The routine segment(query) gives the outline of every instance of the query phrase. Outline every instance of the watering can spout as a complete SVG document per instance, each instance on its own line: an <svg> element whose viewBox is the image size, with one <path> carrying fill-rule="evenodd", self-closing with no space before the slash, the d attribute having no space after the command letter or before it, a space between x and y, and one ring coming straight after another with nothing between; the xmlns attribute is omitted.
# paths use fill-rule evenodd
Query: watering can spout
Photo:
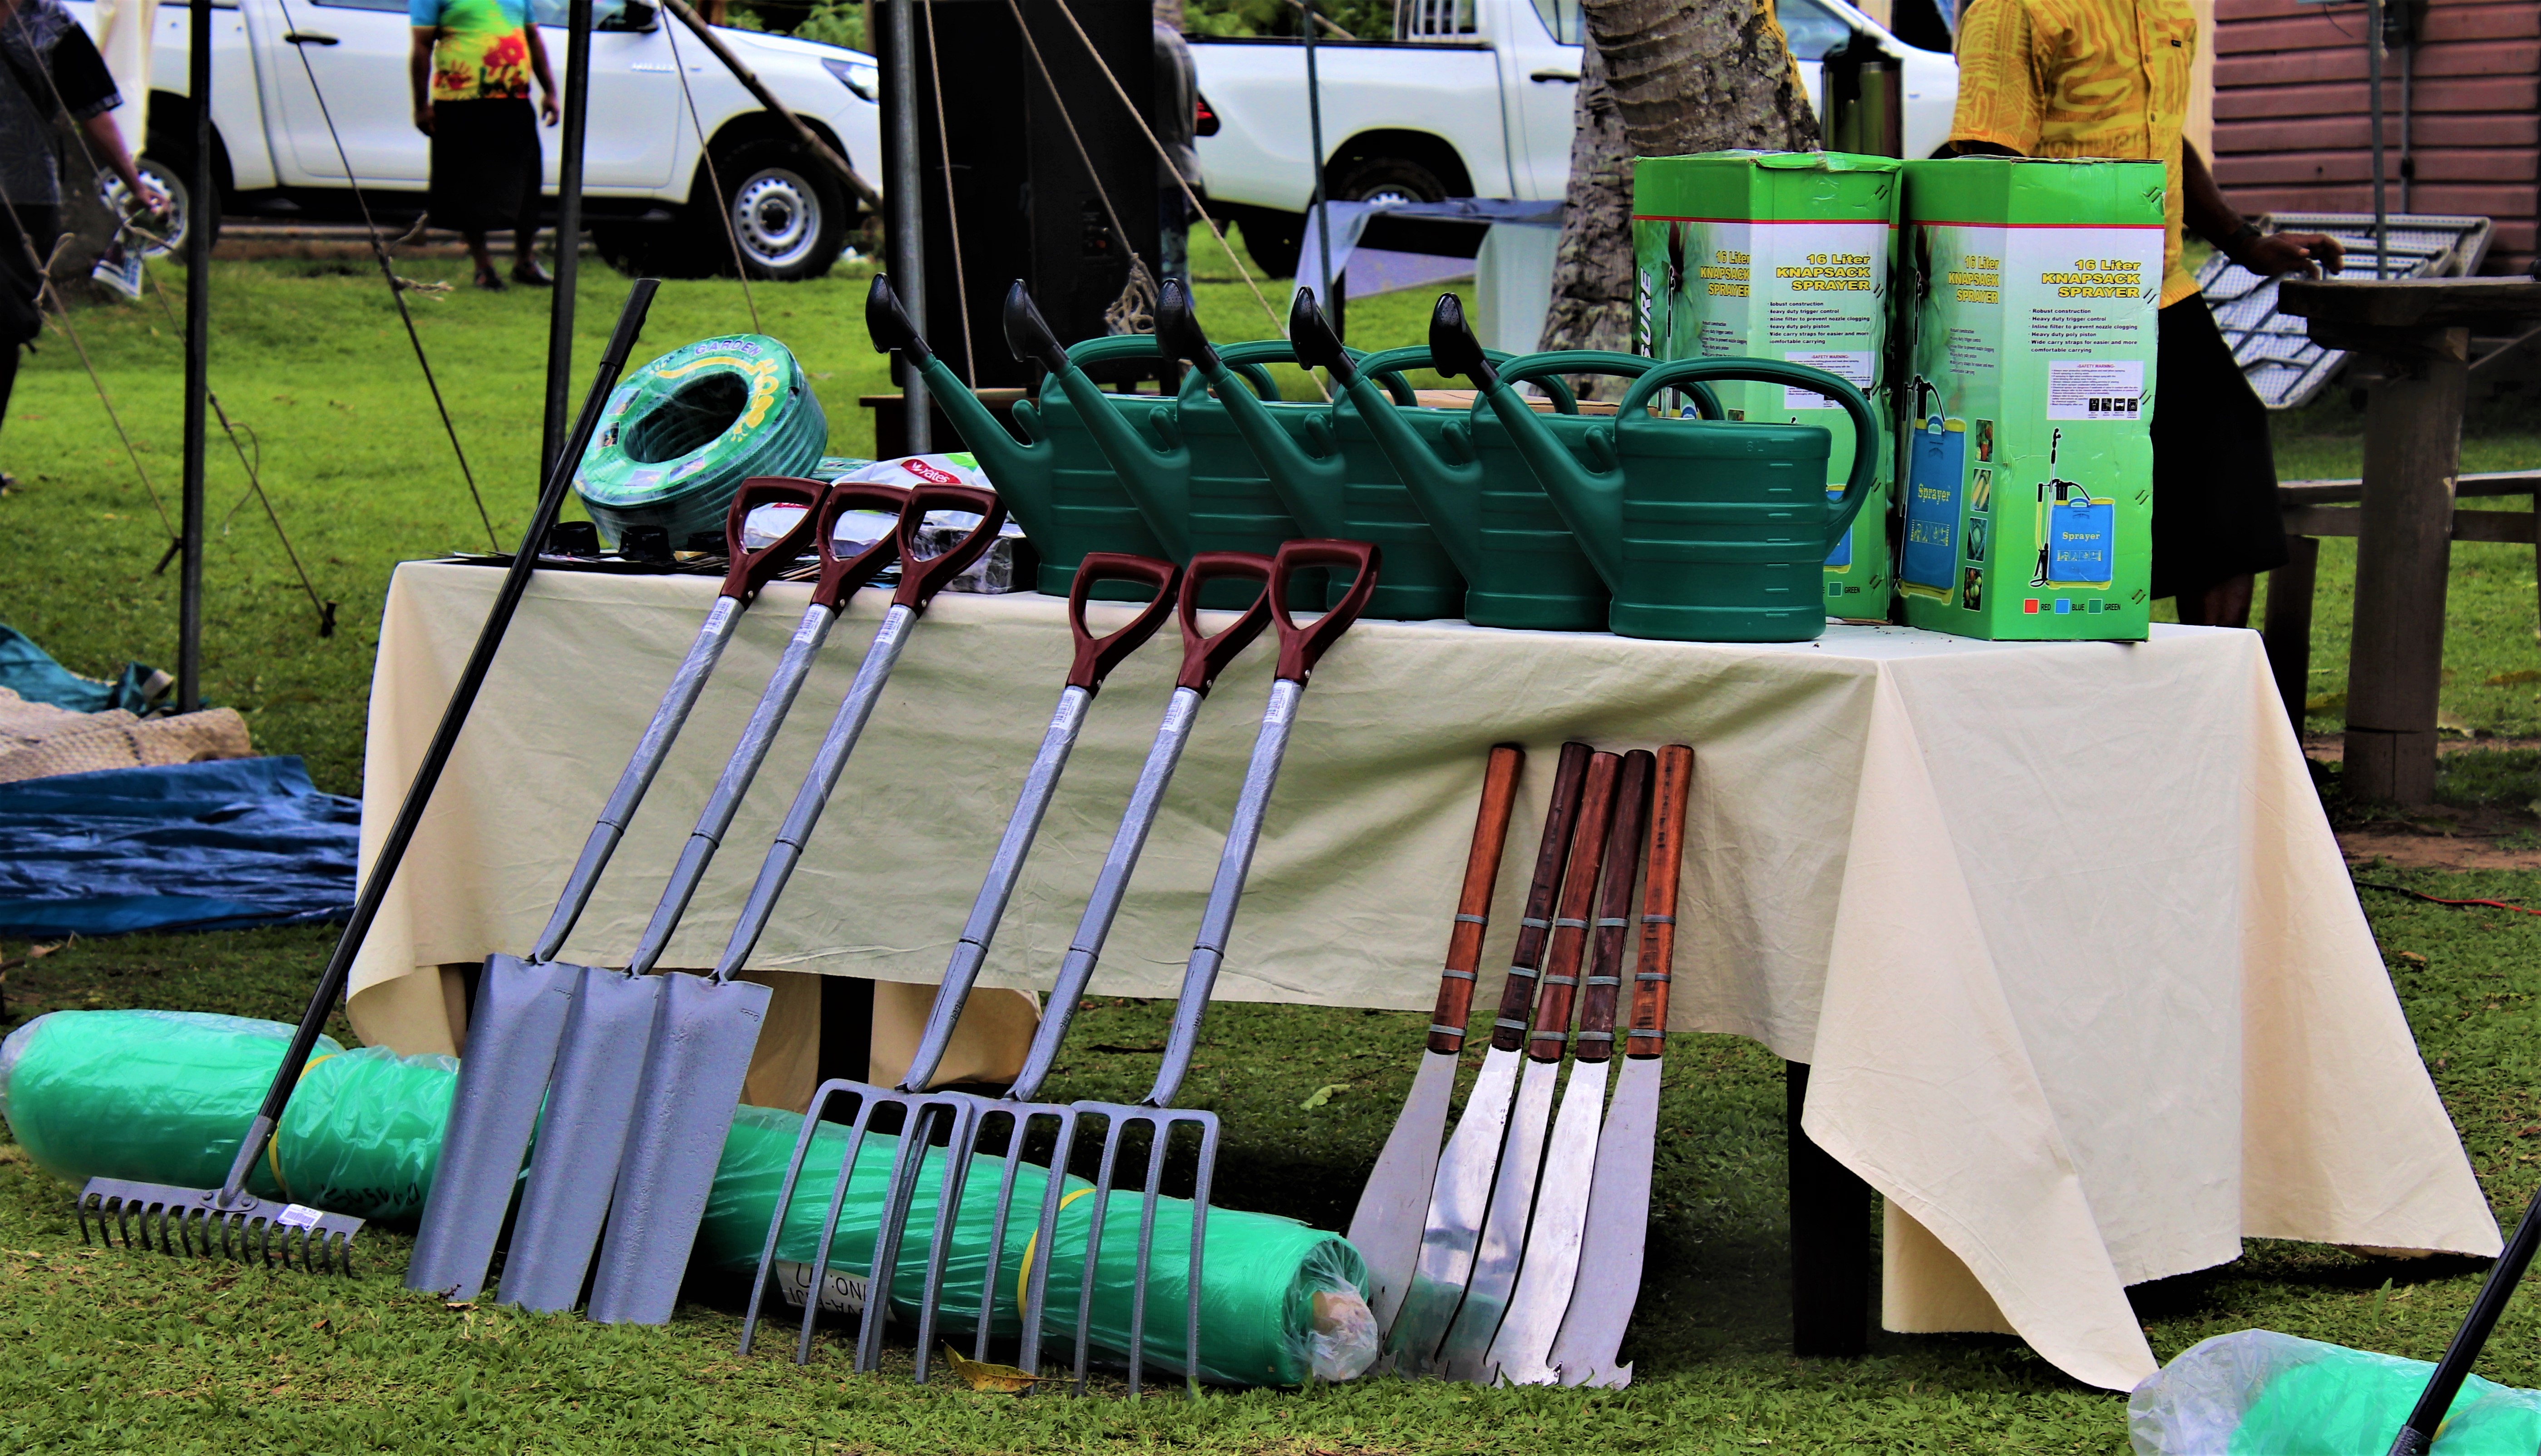
<svg viewBox="0 0 2541 1456"><path fill-rule="evenodd" d="M1057 374L1067 370L1068 362L1064 348L1040 313L1021 278L1011 284L1004 301L1002 321L1004 336L1011 352L1018 360L1040 364L1049 373Z"/></svg>
<svg viewBox="0 0 2541 1456"><path fill-rule="evenodd" d="M1212 378L1222 370L1221 361L1196 317L1188 290L1180 279L1168 279L1161 287L1155 315L1156 335L1160 348L1169 356L1190 361Z"/></svg>
<svg viewBox="0 0 2541 1456"><path fill-rule="evenodd" d="M1169 356L1189 361L1208 386L1260 465L1282 505L1301 523L1342 521L1346 468L1326 423L1309 419L1307 426L1319 449L1310 454L1212 347L1194 312L1187 288L1178 280L1168 280L1161 289L1155 315L1159 347Z"/></svg>
<svg viewBox="0 0 2541 1456"><path fill-rule="evenodd" d="M870 337L878 352L900 351L920 368L933 362L933 355L904 308L887 274L876 273L869 288L866 310L866 321Z"/></svg>
<svg viewBox="0 0 2541 1456"><path fill-rule="evenodd" d="M1471 377L1570 530L1580 548L1609 582L1620 573L1623 530L1623 477L1619 469L1588 470L1555 435L1529 403L1499 378L1465 320L1461 303L1452 293L1438 299L1429 324L1432 363L1440 372ZM1589 449L1613 461L1611 433L1602 426L1588 436Z"/></svg>
<svg viewBox="0 0 2541 1456"><path fill-rule="evenodd" d="M1323 368L1337 384L1346 389L1355 381L1357 371L1341 339L1331 326L1311 288L1299 288L1292 303L1289 322L1289 337L1299 363L1308 369Z"/></svg>

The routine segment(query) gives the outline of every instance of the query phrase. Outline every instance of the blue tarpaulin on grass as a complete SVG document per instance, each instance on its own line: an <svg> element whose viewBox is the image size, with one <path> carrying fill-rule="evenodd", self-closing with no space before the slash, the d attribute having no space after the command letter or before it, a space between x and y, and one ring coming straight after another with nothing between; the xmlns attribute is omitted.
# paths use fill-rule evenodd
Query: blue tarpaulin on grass
<svg viewBox="0 0 2541 1456"><path fill-rule="evenodd" d="M346 919L355 897L360 801L316 791L299 757L275 757L96 771L0 784L0 936L112 935L143 930L239 928Z"/></svg>
<svg viewBox="0 0 2541 1456"><path fill-rule="evenodd" d="M141 663L127 663L119 679L113 682L87 679L66 670L29 637L0 622L0 686L14 691L21 698L80 712L97 712L116 707L145 714L151 706L153 683L165 684L165 677Z"/></svg>

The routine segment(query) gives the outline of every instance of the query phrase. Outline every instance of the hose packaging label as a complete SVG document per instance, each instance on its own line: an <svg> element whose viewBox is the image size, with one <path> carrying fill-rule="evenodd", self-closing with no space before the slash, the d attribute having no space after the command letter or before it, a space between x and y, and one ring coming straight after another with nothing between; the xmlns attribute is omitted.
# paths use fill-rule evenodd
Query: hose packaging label
<svg viewBox="0 0 2541 1456"><path fill-rule="evenodd" d="M869 1285L867 1277L832 1267L824 1271L819 1292L819 1308L826 1314L858 1314L864 1309ZM774 1261L769 1268L780 1296L791 1306L798 1308L804 1306L811 1283L811 1265L802 1262Z"/></svg>

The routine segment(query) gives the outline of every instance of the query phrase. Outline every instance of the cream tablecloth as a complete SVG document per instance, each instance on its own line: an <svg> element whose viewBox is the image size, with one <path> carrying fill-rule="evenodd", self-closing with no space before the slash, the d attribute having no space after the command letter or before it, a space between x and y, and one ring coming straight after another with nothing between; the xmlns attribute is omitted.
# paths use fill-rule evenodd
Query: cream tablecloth
<svg viewBox="0 0 2541 1456"><path fill-rule="evenodd" d="M1306 695L1218 991L1227 998L1401 1008L1430 1004L1488 746L1516 740L1531 754L1486 964L1503 963L1558 743L1698 748L1673 1028L1742 1034L1812 1067L1804 1128L1888 1200L1885 1322L1897 1330L2008 1328L2081 1381L2124 1389L2155 1366L2124 1286L2231 1261L2246 1236L2494 1254L2499 1232L2413 1044L2251 632L2157 626L2146 644L1991 644L1887 627L1834 625L1817 643L1745 647L1367 621L1331 653ZM356 1028L399 1047L449 1037L428 968L527 944L711 594L704 579L547 574L537 579L353 981ZM757 957L759 966L928 984L938 978L1070 658L1059 601L944 596L919 628ZM1259 647L1225 675L1207 705L1108 948L1096 991L1155 997L1174 992L1267 689L1271 654ZM1117 672L1093 711L981 983L1046 990L1170 684L1176 653L1163 639ZM806 595L780 584L750 613L567 954L621 959ZM371 711L367 837L394 806L500 579L483 567L408 562L389 597ZM708 965L883 605L872 591L854 602L666 960Z"/></svg>

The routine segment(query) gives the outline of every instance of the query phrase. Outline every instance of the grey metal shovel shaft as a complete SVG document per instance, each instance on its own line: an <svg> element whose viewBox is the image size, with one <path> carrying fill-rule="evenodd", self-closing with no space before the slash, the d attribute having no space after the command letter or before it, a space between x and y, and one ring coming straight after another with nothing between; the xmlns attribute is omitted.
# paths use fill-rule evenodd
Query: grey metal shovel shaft
<svg viewBox="0 0 2541 1456"><path fill-rule="evenodd" d="M669 882L628 965L629 974L645 974L658 962L768 752L838 614L827 605L815 604L800 621L678 859Z"/></svg>
<svg viewBox="0 0 2541 1456"><path fill-rule="evenodd" d="M957 945L908 1070L899 1084L902 1091L924 1090L945 1055L970 991L980 972L1069 756L1079 736L1095 693L1072 684L1063 689Z"/></svg>
<svg viewBox="0 0 2541 1456"><path fill-rule="evenodd" d="M1125 811L1047 1004L1048 1008L1007 1097L1011 1102L1031 1102L1052 1070L1073 1015L1100 959L1101 952L1145 842L1160 812L1162 798L1190 737L1203 696L1190 688L1176 688Z"/></svg>
<svg viewBox="0 0 2541 1456"><path fill-rule="evenodd" d="M597 883L712 673L742 612L744 604L733 596L719 596L668 688L587 839L546 925L535 942L528 958L536 963L554 960L589 901Z"/></svg>
<svg viewBox="0 0 2541 1456"><path fill-rule="evenodd" d="M1170 1036L1158 1077L1144 1102L1156 1108L1170 1104L1186 1075L1224 954L1304 687L1299 681L1274 680L1176 1006Z"/></svg>
<svg viewBox="0 0 2541 1456"><path fill-rule="evenodd" d="M917 619L918 611L896 602L887 612L848 692L837 710L776 837L713 976L727 982L745 966L813 832Z"/></svg>

